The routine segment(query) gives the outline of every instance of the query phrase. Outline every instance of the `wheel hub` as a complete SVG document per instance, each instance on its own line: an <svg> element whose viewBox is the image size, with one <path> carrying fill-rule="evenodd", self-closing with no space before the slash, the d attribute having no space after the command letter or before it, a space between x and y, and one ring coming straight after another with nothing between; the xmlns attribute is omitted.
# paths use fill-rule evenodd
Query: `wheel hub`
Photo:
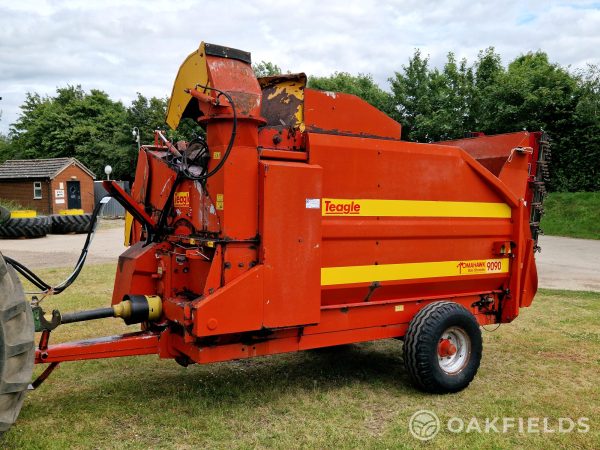
<svg viewBox="0 0 600 450"><path fill-rule="evenodd" d="M442 338L438 346L438 355L441 357L447 357L451 356L455 354L457 350L455 345L448 339L446 339Z"/></svg>
<svg viewBox="0 0 600 450"><path fill-rule="evenodd" d="M471 341L466 331L459 327L450 327L443 332L438 343L438 362L442 370L449 374L457 374L465 368L470 358L471 352Z"/></svg>

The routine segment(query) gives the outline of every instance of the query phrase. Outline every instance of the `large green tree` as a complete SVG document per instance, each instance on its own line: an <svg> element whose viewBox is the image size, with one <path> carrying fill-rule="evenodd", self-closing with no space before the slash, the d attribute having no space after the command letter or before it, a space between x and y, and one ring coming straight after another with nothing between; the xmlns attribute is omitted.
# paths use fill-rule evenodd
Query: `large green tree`
<svg viewBox="0 0 600 450"><path fill-rule="evenodd" d="M27 93L19 118L11 127L11 158L45 158L73 156L79 159L100 177L103 173L103 167L108 164L112 166L116 177L124 176L129 173L131 161L131 136L127 133L126 126L127 111L121 102L113 101L105 92L93 89L87 94L80 86L69 86L62 88L58 88L54 97L43 97L38 94Z"/></svg>
<svg viewBox="0 0 600 450"><path fill-rule="evenodd" d="M87 93L79 86L68 86L63 88L58 88L55 96L41 96L36 93L28 93L21 109L21 113L17 121L11 125L10 139L0 139L0 159L5 160L11 158L31 158L76 157L99 176L103 176L105 165L112 165L114 178L131 179L137 152L133 130L135 126L139 131L141 144L152 144L154 130L159 129L165 130L168 137L174 140L191 138L201 133L200 127L185 119L176 132L166 131L165 118L167 99L153 97L149 98L139 93L130 106L126 108L121 102L112 100L105 92L93 89Z"/></svg>
<svg viewBox="0 0 600 450"><path fill-rule="evenodd" d="M423 142L459 138L472 131L481 131L492 134L524 130L546 130L552 142L552 159L550 188L554 190L599 190L600 157L598 108L600 95L599 68L592 66L576 75L551 61L543 51L533 52L519 56L505 68L493 47L480 52L474 64L469 65L466 60L457 61L452 53L448 54L447 61L441 70L429 66L429 59L416 50L406 65L390 79L398 119L403 125L403 138Z"/></svg>
<svg viewBox="0 0 600 450"><path fill-rule="evenodd" d="M480 118L483 131L504 132L522 129L542 129L556 131L564 131L568 126L577 102L577 81L569 72L558 65L550 63L546 54L541 51L520 56L508 65L508 69L497 76L493 84L487 88L481 98L483 104Z"/></svg>
<svg viewBox="0 0 600 450"><path fill-rule="evenodd" d="M429 66L429 58L422 56L420 51L416 50L407 65L402 65L402 72L396 72L394 77L390 78L393 95L393 101L396 106L397 113L395 118L401 122L403 126L402 135L404 139L420 141L427 139L427 132L422 128L422 124L432 113L432 99L431 72Z"/></svg>
<svg viewBox="0 0 600 450"><path fill-rule="evenodd" d="M568 121L568 129L564 136L559 140L561 145L559 153L553 150L552 161L553 189L574 191L579 190L600 191L600 70L598 66L591 65L577 73L576 104L572 116Z"/></svg>
<svg viewBox="0 0 600 450"><path fill-rule="evenodd" d="M0 134L0 161L4 161L6 159L4 155L9 155L11 151L11 144L9 138L5 135L1 133Z"/></svg>
<svg viewBox="0 0 600 450"><path fill-rule="evenodd" d="M127 108L126 119L127 125L133 130L134 127L139 130L141 144L148 144L153 142L154 131L158 129L164 129L165 125L165 119L167 103L167 99L163 99L154 97L149 98L137 92L137 97L133 100L131 105Z"/></svg>
<svg viewBox="0 0 600 450"><path fill-rule="evenodd" d="M491 106L488 101L498 82L499 78L503 75L505 70L502 64L500 55L496 53L493 46L479 52L478 57L472 68L474 79L473 94L471 108L471 122L474 128L466 131L483 131L484 123L490 119L490 115L486 110Z"/></svg>
<svg viewBox="0 0 600 450"><path fill-rule="evenodd" d="M594 188L587 181L578 176L572 168L572 160L583 160L593 164L598 164L588 160L589 149L581 147L579 135L580 125L575 114L577 106L583 93L577 78L558 65L550 62L547 55L542 52L522 54L509 64L507 69L496 76L493 83L487 86L480 94L479 129L487 133L501 133L526 129L532 131L542 130L547 132L552 142L551 189L585 190Z"/></svg>

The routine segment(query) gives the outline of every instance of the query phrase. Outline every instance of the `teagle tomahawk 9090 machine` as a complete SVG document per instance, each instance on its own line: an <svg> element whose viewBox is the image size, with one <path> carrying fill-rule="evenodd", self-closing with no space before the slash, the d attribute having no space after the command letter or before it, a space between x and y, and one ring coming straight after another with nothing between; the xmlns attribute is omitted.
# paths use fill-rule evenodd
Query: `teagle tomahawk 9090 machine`
<svg viewBox="0 0 600 450"><path fill-rule="evenodd" d="M15 421L31 379L34 363L49 365L33 386L39 385L59 362L151 354L174 359L182 365L230 360L388 338L404 340L404 362L411 379L422 390L438 393L456 392L466 387L476 374L482 353L481 325L511 322L522 308L530 305L537 289L535 254L546 169L547 144L541 132L522 132L426 144L401 141L401 125L356 96L308 89L305 74L255 78L248 53L203 42L182 64L174 84L166 121L174 130L183 118L193 118L204 128L205 137L172 144L158 131L153 145L141 146L133 186L130 195L112 181L104 181L105 189L128 210L128 248L119 258L111 307L86 311L45 313L37 300L29 307L15 271L19 271L46 295L59 293L73 281L85 259L87 244L72 278L53 288L24 266L7 257L1 262L0 337L0 422L5 430ZM141 323L141 332L49 346L49 335L65 323L119 316L129 324ZM42 334L35 347L34 328Z"/></svg>

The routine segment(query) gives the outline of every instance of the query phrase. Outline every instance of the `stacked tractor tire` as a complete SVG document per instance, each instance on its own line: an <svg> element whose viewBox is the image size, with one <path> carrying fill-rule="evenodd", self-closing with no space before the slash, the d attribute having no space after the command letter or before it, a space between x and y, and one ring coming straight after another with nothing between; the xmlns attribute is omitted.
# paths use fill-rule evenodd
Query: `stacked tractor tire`
<svg viewBox="0 0 600 450"><path fill-rule="evenodd" d="M11 213L4 208L0 207L0 238L6 239L33 238L43 237L49 234L87 233L91 222L91 214L85 214L82 210L67 211L62 214L58 214L46 216L39 216L33 211L14 211Z"/></svg>
<svg viewBox="0 0 600 450"><path fill-rule="evenodd" d="M82 214L62 214L49 216L51 221L51 233L54 234L83 233L87 233L91 222L91 214Z"/></svg>

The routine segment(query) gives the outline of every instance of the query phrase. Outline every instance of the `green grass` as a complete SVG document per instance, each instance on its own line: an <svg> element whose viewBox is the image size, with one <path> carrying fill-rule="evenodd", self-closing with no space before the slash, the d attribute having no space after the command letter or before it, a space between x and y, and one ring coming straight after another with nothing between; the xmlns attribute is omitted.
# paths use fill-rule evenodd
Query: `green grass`
<svg viewBox="0 0 600 450"><path fill-rule="evenodd" d="M517 319L493 332L484 332L484 357L477 377L468 389L455 395L427 395L412 389L401 362L402 346L399 341L389 340L350 346L336 352L306 352L184 368L171 361L152 356L81 362L63 363L39 389L29 393L17 424L7 433L3 448L46 449L98 449L301 448L538 448L600 448L600 293L541 291L531 307L523 310ZM419 409L433 410L444 422L455 415L468 421L472 417L547 417L554 422L560 417L590 417L590 433L521 434L517 432L483 434L442 432L433 440L423 445L409 434L407 426L410 416ZM88 266L72 288L45 306L59 305L63 311L108 305L114 277L115 265ZM115 319L60 326L51 337L53 342L117 333L130 329ZM44 270L44 278L57 282L65 276L65 269Z"/></svg>
<svg viewBox="0 0 600 450"><path fill-rule="evenodd" d="M600 239L600 192L589 192L563 193L555 192L549 194L544 203L545 214L541 222L541 227L546 235L564 236L577 238Z"/></svg>

